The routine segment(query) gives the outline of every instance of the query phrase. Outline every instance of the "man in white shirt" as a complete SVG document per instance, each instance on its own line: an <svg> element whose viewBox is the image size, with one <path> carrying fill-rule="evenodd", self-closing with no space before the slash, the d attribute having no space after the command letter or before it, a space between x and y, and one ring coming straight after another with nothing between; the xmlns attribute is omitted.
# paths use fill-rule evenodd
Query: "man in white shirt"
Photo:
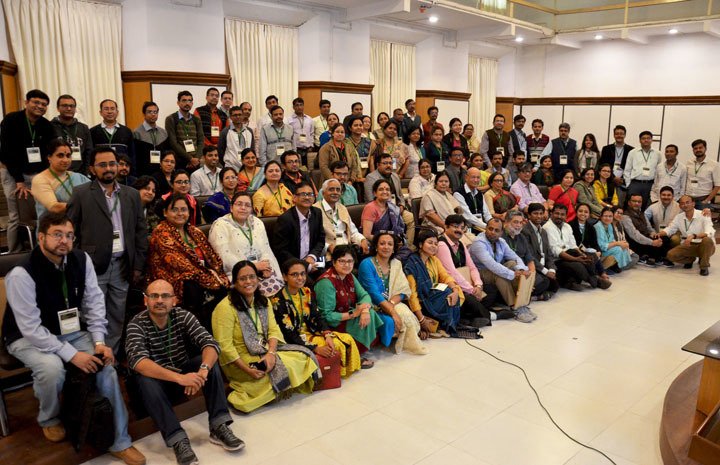
<svg viewBox="0 0 720 465"><path fill-rule="evenodd" d="M720 190L720 165L715 161L706 158L706 148L707 144L705 140L698 139L692 142L693 153L696 159L687 162L687 175L686 194L692 197L696 203L695 207L700 209L705 208L709 208L714 201L716 196Z"/></svg>
<svg viewBox="0 0 720 465"><path fill-rule="evenodd" d="M278 98L274 95L268 95L265 100L265 104L267 112L260 117L257 123L258 128L261 130L264 126L268 124L272 124L273 120L272 115L272 108L278 105Z"/></svg>
<svg viewBox="0 0 720 465"><path fill-rule="evenodd" d="M672 187L665 186L660 189L659 196L659 201L652 204L645 210L644 214L656 232L666 228L681 211L678 202L674 200L674 192ZM679 233L670 238L673 246L679 245ZM675 240L677 236L677 241Z"/></svg>
<svg viewBox="0 0 720 465"><path fill-rule="evenodd" d="M495 152L491 158L491 165L486 171L490 174L497 172L501 173L504 179L504 184L503 188L507 189L511 185L510 178L510 174L508 169L502 166L503 158L503 152Z"/></svg>
<svg viewBox="0 0 720 465"><path fill-rule="evenodd" d="M553 207L550 219L543 227L547 234L550 250L553 256L558 273L558 281L566 288L575 291L583 291L582 282L588 282L592 288L608 289L611 285L611 280L600 278L597 273L596 261L597 257L593 254L587 254L579 249L576 243L571 226L565 222L567 214L567 206L556 203Z"/></svg>
<svg viewBox="0 0 720 465"><path fill-rule="evenodd" d="M323 212L323 227L325 231L325 239L327 250L327 259L330 260L330 255L336 246L350 244L354 245L359 256L366 256L369 252L369 245L368 241L353 222L346 207L339 201L340 199L342 188L341 182L334 178L330 178L323 183L322 188L322 199L313 205Z"/></svg>
<svg viewBox="0 0 720 465"><path fill-rule="evenodd" d="M319 138L324 132L329 130L327 119L330 113L331 109L331 102L325 99L321 99L319 105L320 115L313 118L313 125L314 131L313 136L313 143L315 151L319 150L320 144Z"/></svg>
<svg viewBox="0 0 720 465"><path fill-rule="evenodd" d="M219 179L219 156L217 147L213 146L203 146L203 164L201 168L193 172L190 177L190 183L191 185L190 194L194 196L209 196L222 190L222 185Z"/></svg>
<svg viewBox="0 0 720 465"><path fill-rule="evenodd" d="M292 101L294 113L290 117L289 124L293 130L293 142L296 150L300 156L302 165L307 166L307 152L313 147L314 133L314 124L310 117L304 114L304 100L298 97Z"/></svg>
<svg viewBox="0 0 720 465"><path fill-rule="evenodd" d="M247 148L254 148L254 135L252 130L249 125L249 119L244 118L243 104L249 106L249 103L245 102L240 106L233 106L230 110L230 125L221 131L219 143L217 148L220 156L225 166L233 167L238 172L242 164L241 152Z"/></svg>
<svg viewBox="0 0 720 465"><path fill-rule="evenodd" d="M641 147L631 150L628 155L623 175L627 189L627 198L636 193L641 195L643 199L642 209L646 208L650 202L650 194L658 167L661 163L661 157L660 153L652 148L652 140L653 136L650 131L642 131L639 136L640 143Z"/></svg>
<svg viewBox="0 0 720 465"><path fill-rule="evenodd" d="M685 193L687 176L687 168L677 161L678 147L673 144L668 144L665 148L665 163L658 165L650 197L652 202L657 202L659 199L659 195L661 188L668 186L672 188L676 200L680 198Z"/></svg>
<svg viewBox="0 0 720 465"><path fill-rule="evenodd" d="M492 218L488 208L484 201L483 192L478 189L482 178L480 170L476 168L472 167L467 172L464 185L457 191L453 195L460 205L465 220L471 227L475 234L481 232L485 229L487 221Z"/></svg>
<svg viewBox="0 0 720 465"><path fill-rule="evenodd" d="M683 263L686 269L691 268L695 259L699 257L700 275L705 276L709 275L710 258L715 252L714 230L711 219L703 215L702 211L696 210L693 198L685 194L680 200L679 204L683 213L678 214L667 228L660 231L659 236L671 236L677 232L681 234L681 244L668 251L667 258L674 263Z"/></svg>

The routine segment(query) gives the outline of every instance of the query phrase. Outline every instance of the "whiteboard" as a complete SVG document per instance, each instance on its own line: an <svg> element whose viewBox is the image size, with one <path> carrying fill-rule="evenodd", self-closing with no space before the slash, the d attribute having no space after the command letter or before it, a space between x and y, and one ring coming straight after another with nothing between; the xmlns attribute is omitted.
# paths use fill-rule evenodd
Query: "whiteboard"
<svg viewBox="0 0 720 465"><path fill-rule="evenodd" d="M595 136L599 149L608 144L608 130L610 111L610 105L566 105L564 108L564 119L571 127L571 136L578 141L578 147L580 147L584 138L585 134L591 133Z"/></svg>
<svg viewBox="0 0 720 465"><path fill-rule="evenodd" d="M463 125L468 123L469 115L469 102L467 101L442 99L435 98L435 104L438 108L438 117L437 121L442 124L446 131L449 131L449 121L453 118L457 117L462 121Z"/></svg>
<svg viewBox="0 0 720 465"><path fill-rule="evenodd" d="M706 157L713 160L718 160L720 137L720 127L716 124L720 119L720 106L702 105L667 105L665 109L665 114L662 138L663 149L669 144L676 144L679 149L678 159L683 162L694 159L691 144L693 140L702 139L707 141Z"/></svg>
<svg viewBox="0 0 720 465"><path fill-rule="evenodd" d="M167 116L178 111L177 100L177 95L180 91L187 90L193 94L193 108L205 105L206 101L205 96L208 88L215 87L222 93L227 87L223 85L198 85L176 84L165 84L151 83L151 98L159 107L159 113L158 124L164 127L164 122Z"/></svg>
<svg viewBox="0 0 720 465"><path fill-rule="evenodd" d="M363 115L372 115L372 98L371 94L336 92L329 92L323 91L321 98L331 101L331 112L337 114L341 123L347 115L351 114L351 108L353 103L358 102L362 103L363 107ZM305 111L309 114L318 114L318 109L310 109L309 112L307 106Z"/></svg>
<svg viewBox="0 0 720 465"><path fill-rule="evenodd" d="M549 105L522 105L522 113L526 118L525 132L531 135L532 131L531 121L540 118L544 124L544 128L543 132L548 135L551 139L558 137L558 125L562 122L563 114L563 107L560 105L555 106ZM582 135L578 136L571 128L570 137L577 140L577 137L582 137ZM512 119L510 119L508 124L506 119L506 129L512 129Z"/></svg>
<svg viewBox="0 0 720 465"><path fill-rule="evenodd" d="M652 145L656 150L660 150L659 136L661 135L663 123L663 106L639 105L635 106L629 105L613 105L610 123L610 132L618 124L625 126L627 130L625 143L635 147L639 147L639 136L640 132L647 130L652 132L654 136L654 141Z"/></svg>

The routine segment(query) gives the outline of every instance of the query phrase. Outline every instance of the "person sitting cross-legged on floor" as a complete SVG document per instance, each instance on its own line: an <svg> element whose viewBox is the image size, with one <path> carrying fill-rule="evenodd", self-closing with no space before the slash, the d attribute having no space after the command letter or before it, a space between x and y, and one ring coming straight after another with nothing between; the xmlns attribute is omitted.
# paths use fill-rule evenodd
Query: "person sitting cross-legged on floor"
<svg viewBox="0 0 720 465"><path fill-rule="evenodd" d="M541 273L537 273L537 269L530 245L526 236L522 234L523 226L525 222L525 215L520 211L510 211L507 215L504 224L503 238L511 249L519 256L528 267L529 271L534 274L535 278L533 286L532 295L537 300L542 301L549 300L552 294L549 290L550 285L550 281L546 276Z"/></svg>
<svg viewBox="0 0 720 465"><path fill-rule="evenodd" d="M546 301L559 290L559 284L557 278L557 270L553 256L550 250L547 232L542 228L546 215L546 210L542 203L531 203L528 207L528 222L523 226L522 233L526 238L535 264L535 269L548 280L548 288L543 297Z"/></svg>

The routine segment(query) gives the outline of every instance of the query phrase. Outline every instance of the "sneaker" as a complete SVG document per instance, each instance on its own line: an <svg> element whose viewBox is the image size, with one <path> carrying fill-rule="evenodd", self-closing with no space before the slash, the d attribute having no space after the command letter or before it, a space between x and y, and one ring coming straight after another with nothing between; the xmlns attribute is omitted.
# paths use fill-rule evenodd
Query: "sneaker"
<svg viewBox="0 0 720 465"><path fill-rule="evenodd" d="M608 279L600 279L598 282L598 287L604 290L609 288L610 286L611 288L612 282Z"/></svg>
<svg viewBox="0 0 720 465"><path fill-rule="evenodd" d="M177 463L180 465L198 465L199 461L192 448L190 442L188 438L184 438L172 445L175 454Z"/></svg>
<svg viewBox="0 0 720 465"><path fill-rule="evenodd" d="M708 276L709 274L709 270L707 268L704 268L700 269L700 275L703 276Z"/></svg>
<svg viewBox="0 0 720 465"><path fill-rule="evenodd" d="M515 314L515 320L525 323L531 323L535 319L530 311L527 307L523 306L516 309Z"/></svg>
<svg viewBox="0 0 720 465"><path fill-rule="evenodd" d="M646 263L645 263L647 266L654 267L656 266L656 260L653 258L647 258Z"/></svg>
<svg viewBox="0 0 720 465"><path fill-rule="evenodd" d="M56 443L60 442L64 440L66 436L66 432L64 427L62 424L58 424L47 427L43 427L42 430L45 437L48 441Z"/></svg>
<svg viewBox="0 0 720 465"><path fill-rule="evenodd" d="M243 449L245 445L244 441L234 435L231 429L226 424L221 424L213 429L210 433L210 442L220 445L226 450L231 451L235 451Z"/></svg>
<svg viewBox="0 0 720 465"><path fill-rule="evenodd" d="M593 288L597 288L599 283L599 280L597 276L590 276L590 277L588 281L592 289Z"/></svg>
<svg viewBox="0 0 720 465"><path fill-rule="evenodd" d="M575 282L571 282L566 285L566 288L573 291L580 292L584 290L583 286L579 283Z"/></svg>
<svg viewBox="0 0 720 465"><path fill-rule="evenodd" d="M693 265L693 263L687 263L683 265L683 268L686 269L691 269Z"/></svg>
<svg viewBox="0 0 720 465"><path fill-rule="evenodd" d="M667 259L663 259L661 263L663 267L672 268L674 267L674 263Z"/></svg>
<svg viewBox="0 0 720 465"><path fill-rule="evenodd" d="M532 318L533 318L533 321L537 319L538 318L536 314L528 307L527 306L527 310Z"/></svg>
<svg viewBox="0 0 720 465"><path fill-rule="evenodd" d="M111 455L122 460L125 464L130 465L146 465L146 459L143 454L138 451L135 447L131 446L130 447L118 452L110 452Z"/></svg>
<svg viewBox="0 0 720 465"><path fill-rule="evenodd" d="M639 264L645 265L647 261L648 257L647 255L643 255L642 257L641 255L638 261Z"/></svg>

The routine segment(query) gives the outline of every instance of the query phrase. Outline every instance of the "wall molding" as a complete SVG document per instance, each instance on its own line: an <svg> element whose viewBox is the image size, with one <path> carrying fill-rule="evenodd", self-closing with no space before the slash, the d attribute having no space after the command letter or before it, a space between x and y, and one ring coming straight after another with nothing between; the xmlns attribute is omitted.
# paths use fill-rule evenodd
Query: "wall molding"
<svg viewBox="0 0 720 465"><path fill-rule="evenodd" d="M324 91L347 93L354 93L371 94L374 87L374 85L370 84L344 83L325 81L299 81L298 86L299 90L306 89L321 89Z"/></svg>
<svg viewBox="0 0 720 465"><path fill-rule="evenodd" d="M456 100L469 101L472 94L471 93L459 92L444 91L438 90L416 90L416 98L428 97L437 99Z"/></svg>
<svg viewBox="0 0 720 465"><path fill-rule="evenodd" d="M147 70L141 71L125 71L121 72L121 77L123 82L147 82L169 84L190 84L223 85L229 87L231 79L230 74L195 73L189 72L154 71Z"/></svg>
<svg viewBox="0 0 720 465"><path fill-rule="evenodd" d="M634 97L554 97L532 98L499 97L495 98L497 103L519 105L716 105L720 104L720 95L713 96L656 96Z"/></svg>
<svg viewBox="0 0 720 465"><path fill-rule="evenodd" d="M0 74L5 75L13 76L17 75L18 69L17 65L8 61L0 60Z"/></svg>

